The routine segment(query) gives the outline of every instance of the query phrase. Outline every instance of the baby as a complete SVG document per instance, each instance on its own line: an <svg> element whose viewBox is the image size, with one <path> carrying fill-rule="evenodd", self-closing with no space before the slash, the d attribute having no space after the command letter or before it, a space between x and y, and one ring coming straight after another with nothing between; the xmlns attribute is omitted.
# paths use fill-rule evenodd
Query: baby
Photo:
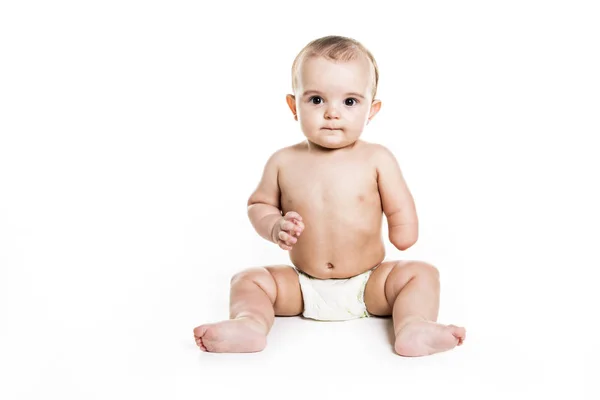
<svg viewBox="0 0 600 400"><path fill-rule="evenodd" d="M292 67L293 94L287 95L287 103L307 140L275 152L267 161L259 184L248 200L248 217L259 235L289 252L292 267L286 265L247 269L236 274L231 280L230 319L217 323L200 325L194 329L195 341L203 352L255 352L263 350L275 316L302 316L316 320L335 321L372 316L392 316L395 337L394 350L401 356L424 356L454 348L465 340L465 328L436 323L439 305L439 276L436 267L421 261L384 261L385 251L382 235L382 213L387 217L390 241L398 250L406 250L418 240L418 220L414 202L394 155L384 146L359 139L365 127L381 108L381 101L375 99L379 75L374 57L363 45L353 39L337 36L327 36L310 42L297 56Z"/></svg>

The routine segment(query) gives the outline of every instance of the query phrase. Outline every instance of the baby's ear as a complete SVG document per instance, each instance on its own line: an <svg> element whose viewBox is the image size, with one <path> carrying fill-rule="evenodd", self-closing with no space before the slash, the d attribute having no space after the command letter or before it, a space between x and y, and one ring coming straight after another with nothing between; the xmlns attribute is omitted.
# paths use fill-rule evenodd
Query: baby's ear
<svg viewBox="0 0 600 400"><path fill-rule="evenodd" d="M289 94L286 96L286 100L288 105L294 116L294 118L297 122L298 119L297 116L296 105L295 96L291 94Z"/></svg>
<svg viewBox="0 0 600 400"><path fill-rule="evenodd" d="M382 105L382 102L379 100L374 99L372 103L367 123L368 124L372 118L374 118L377 113L379 112Z"/></svg>

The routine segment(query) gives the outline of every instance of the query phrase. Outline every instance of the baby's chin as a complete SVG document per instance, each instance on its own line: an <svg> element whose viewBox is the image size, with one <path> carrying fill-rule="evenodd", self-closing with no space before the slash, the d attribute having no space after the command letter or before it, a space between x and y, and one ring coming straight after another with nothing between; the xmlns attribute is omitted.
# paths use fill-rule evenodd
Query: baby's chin
<svg viewBox="0 0 600 400"><path fill-rule="evenodd" d="M348 139L333 139L327 140L319 139L315 140L310 138L307 138L311 143L320 147L327 150L332 150L344 148L354 144L359 138L350 140Z"/></svg>

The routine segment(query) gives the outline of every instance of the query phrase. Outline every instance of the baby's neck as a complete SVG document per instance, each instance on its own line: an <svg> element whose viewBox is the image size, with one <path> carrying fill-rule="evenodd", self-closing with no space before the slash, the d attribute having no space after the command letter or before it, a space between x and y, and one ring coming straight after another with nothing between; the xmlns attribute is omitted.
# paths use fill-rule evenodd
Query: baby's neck
<svg viewBox="0 0 600 400"><path fill-rule="evenodd" d="M356 141L346 146L338 148L327 148L310 141L307 138L306 142L309 152L319 153L326 154L332 154L337 152L341 152L351 150L359 144L359 140Z"/></svg>

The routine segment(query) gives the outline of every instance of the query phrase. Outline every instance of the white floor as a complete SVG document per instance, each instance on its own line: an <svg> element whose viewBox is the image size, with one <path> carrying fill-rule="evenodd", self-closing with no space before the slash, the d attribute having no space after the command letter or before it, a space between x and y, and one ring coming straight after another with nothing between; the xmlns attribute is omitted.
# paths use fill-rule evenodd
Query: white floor
<svg viewBox="0 0 600 400"><path fill-rule="evenodd" d="M324 398L330 395L352 398L396 393L417 398L461 398L467 396L493 398L529 398L533 396L554 394L580 399L598 399L596 356L592 356L598 348L589 323L550 297L561 282L550 280L552 291L544 281L535 282L541 287L529 299L522 298L521 285L497 286L475 289L448 277L442 297L440 321L466 325L469 336L464 345L452 351L424 358L403 358L392 353L390 319L375 318L341 322L317 322L296 317L276 319L265 352L252 354L212 354L199 352L192 340L192 327L204 322L222 319L227 313L228 274L217 270L201 273L198 266L149 261L136 271L124 264L113 267L90 261L81 263L81 269L95 268L95 273L60 269L59 264L37 271L22 264L20 272L10 272L3 291L3 315L0 347L3 383L0 387L0 399L60 398L65 399L202 398L208 394L248 396L254 398ZM442 268L446 275L452 275L450 268Z"/></svg>

